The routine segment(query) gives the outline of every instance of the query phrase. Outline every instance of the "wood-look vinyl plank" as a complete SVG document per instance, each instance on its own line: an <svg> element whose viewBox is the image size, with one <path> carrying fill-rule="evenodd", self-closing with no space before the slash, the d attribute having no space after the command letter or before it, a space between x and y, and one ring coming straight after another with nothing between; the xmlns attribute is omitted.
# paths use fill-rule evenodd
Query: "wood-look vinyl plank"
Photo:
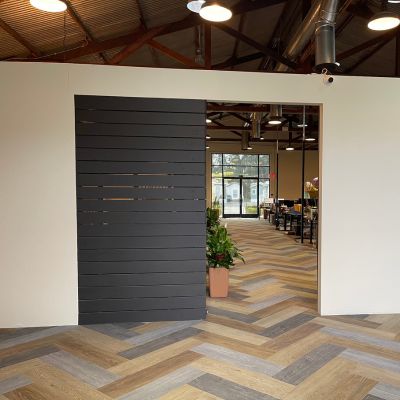
<svg viewBox="0 0 400 400"><path fill-rule="evenodd" d="M166 360L192 349L194 347L202 343L194 338L189 338L167 346L131 360L126 361L108 369L110 371L121 376L124 376L136 373L144 369Z"/></svg>
<svg viewBox="0 0 400 400"><path fill-rule="evenodd" d="M259 392L269 395L278 399L282 399L294 389L294 386L278 380L262 373L258 373L247 369L243 369L237 366L222 361L218 361L203 357L193 363L192 366L206 373L217 376L232 382L238 383L243 386L251 388Z"/></svg>
<svg viewBox="0 0 400 400"><path fill-rule="evenodd" d="M358 375L363 376L381 383L391 385L398 387L400 386L400 375L397 373L387 369L384 369L362 363L353 362L353 373Z"/></svg>
<svg viewBox="0 0 400 400"><path fill-rule="evenodd" d="M357 318L353 318L350 316L332 316L328 317L323 317L326 319L333 320L346 323L353 325L375 329L380 327L380 324L370 321L363 319Z"/></svg>
<svg viewBox="0 0 400 400"><path fill-rule="evenodd" d="M33 382L34 384L41 385L45 385L47 389L52 393L55 399L62 398L73 400L82 400L86 399L95 400L110 400L110 398L89 385L81 381L67 373L59 369L45 363L41 361L41 365L36 368L29 370L26 374Z"/></svg>
<svg viewBox="0 0 400 400"><path fill-rule="evenodd" d="M18 364L14 364L0 369L0 381L2 381L13 377L16 376L22 375L27 376L27 372L33 369L37 368L42 365L42 363L40 359L33 359Z"/></svg>
<svg viewBox="0 0 400 400"><path fill-rule="evenodd" d="M56 342L58 347L66 352L73 354L77 357L82 358L99 366L106 369L111 367L122 363L126 361L126 359L110 351L108 347L101 347L95 346L90 344L85 341L81 341L73 337L66 337L65 339L61 339Z"/></svg>
<svg viewBox="0 0 400 400"><path fill-rule="evenodd" d="M176 356L144 369L131 375L128 375L103 387L99 390L113 398L119 397L151 382L159 378L187 365L200 358L202 356L189 350Z"/></svg>
<svg viewBox="0 0 400 400"><path fill-rule="evenodd" d="M333 328L337 328L364 335L369 335L373 337L381 338L382 339L395 340L396 334L389 332L385 332L378 329L375 329L353 325L349 323L321 317L317 317L314 322L327 327Z"/></svg>
<svg viewBox="0 0 400 400"><path fill-rule="evenodd" d="M259 346L240 341L216 334L212 334L207 332L201 332L197 337L200 341L212 344L219 346L225 347L232 350L237 351L258 357L260 358L267 359L275 352L270 349L268 345Z"/></svg>
<svg viewBox="0 0 400 400"><path fill-rule="evenodd" d="M85 326L88 329L94 330L117 339L122 340L128 339L138 335L137 333L128 329L122 327L115 324L97 324Z"/></svg>
<svg viewBox="0 0 400 400"><path fill-rule="evenodd" d="M193 348L192 351L199 353L206 357L216 360L239 366L240 368L247 369L251 371L263 373L272 376L279 372L283 368L275 363L244 353L208 343L204 343Z"/></svg>
<svg viewBox="0 0 400 400"><path fill-rule="evenodd" d="M373 395L381 398L387 400L399 400L400 398L400 387L398 387L391 385L379 383L370 391L370 395Z"/></svg>
<svg viewBox="0 0 400 400"><path fill-rule="evenodd" d="M350 360L369 365L379 368L389 370L400 375L400 362L392 360L378 356L356 350L351 349L347 349L340 355L343 357Z"/></svg>
<svg viewBox="0 0 400 400"><path fill-rule="evenodd" d="M180 368L169 374L161 377L156 380L141 387L119 398L121 400L132 400L157 399L174 389L191 382L203 374L203 372L190 367L191 366L185 366L187 367Z"/></svg>
<svg viewBox="0 0 400 400"><path fill-rule="evenodd" d="M201 390L206 391L212 394L225 399L234 400L277 400L270 396L256 391L247 387L243 386L231 381L228 381L220 377L210 374L205 374L190 382L190 385L195 387Z"/></svg>
<svg viewBox="0 0 400 400"><path fill-rule="evenodd" d="M346 348L330 344L324 344L308 353L307 354L276 374L274 378L293 385L297 385L317 371L323 366L344 351Z"/></svg>
<svg viewBox="0 0 400 400"><path fill-rule="evenodd" d="M284 294L280 294L273 296L267 298L267 299L257 303L253 303L249 305L249 308L254 311L258 311L269 307L282 302L282 301L287 300L295 296L292 295L287 293L282 293Z"/></svg>
<svg viewBox="0 0 400 400"><path fill-rule="evenodd" d="M10 365L16 364L33 359L37 358L59 351L57 347L49 345L49 346L40 347L16 353L0 359L0 368L6 367Z"/></svg>
<svg viewBox="0 0 400 400"><path fill-rule="evenodd" d="M207 298L207 305L224 310L231 311L231 312L240 313L245 315L249 315L251 312L251 310L249 310L248 305L243 305L246 304L242 301L241 300L242 305L235 304L231 302L213 298L209 298L208 300Z"/></svg>
<svg viewBox="0 0 400 400"><path fill-rule="evenodd" d="M276 324L265 329L262 334L267 337L274 338L279 336L307 323L313 320L316 316L306 313L301 313L303 314L298 314Z"/></svg>
<svg viewBox="0 0 400 400"><path fill-rule="evenodd" d="M386 400L379 397L369 394L362 400Z"/></svg>
<svg viewBox="0 0 400 400"><path fill-rule="evenodd" d="M200 322L196 320L197 321L181 321L153 330L147 332L131 338L124 340L128 343L136 345L141 345L163 337L177 332L183 330L192 326L195 326Z"/></svg>
<svg viewBox="0 0 400 400"><path fill-rule="evenodd" d="M132 329L135 332L141 334L154 330L162 328L173 324L173 322L171 321L159 321L155 322L146 322Z"/></svg>
<svg viewBox="0 0 400 400"><path fill-rule="evenodd" d="M250 315L247 315L235 312L225 310L214 307L208 306L207 308L208 312L208 316L213 315L215 315L229 318L233 320L239 321L247 323L252 323L258 320L257 319L257 318Z"/></svg>
<svg viewBox="0 0 400 400"><path fill-rule="evenodd" d="M14 390L31 384L32 382L29 378L23 375L14 375L16 376L8 377L10 378L0 380L0 395L7 393Z"/></svg>
<svg viewBox="0 0 400 400"><path fill-rule="evenodd" d="M268 328L296 315L301 314L309 310L305 307L293 306L282 310L265 317L253 322L253 324L264 328Z"/></svg>
<svg viewBox="0 0 400 400"><path fill-rule="evenodd" d="M80 325L78 329L74 331L65 333L63 336L65 338L71 338L78 341L82 343L86 343L95 347L103 348L107 350L112 353L118 353L132 347L129 343L109 336L94 330L88 329Z"/></svg>
<svg viewBox="0 0 400 400"><path fill-rule="evenodd" d="M257 335L261 334L264 330L262 327L255 325L235 320L233 320L228 317L221 316L217 316L210 314L208 314L206 320L208 322L218 324L224 326L241 330L247 332L253 333Z"/></svg>
<svg viewBox="0 0 400 400"><path fill-rule="evenodd" d="M82 381L87 383L96 388L101 387L117 380L119 377L111 372L85 360L79 358L69 353L62 351L51 354L40 358L45 362L68 373Z"/></svg>
<svg viewBox="0 0 400 400"><path fill-rule="evenodd" d="M224 400L220 398L209 393L208 393L189 385L190 384L186 384L179 387L169 392L163 396L162 396L157 400Z"/></svg>
<svg viewBox="0 0 400 400"><path fill-rule="evenodd" d="M315 373L298 385L285 399L286 400L352 400L362 400L377 382L354 373L354 363L348 361L341 358L337 357L324 366Z"/></svg>
<svg viewBox="0 0 400 400"><path fill-rule="evenodd" d="M198 335L201 331L197 329L189 327L168 335L162 337L132 348L118 354L128 359L133 359L164 347L187 338Z"/></svg>
<svg viewBox="0 0 400 400"><path fill-rule="evenodd" d="M234 339L252 344L259 345L266 343L269 339L263 336L253 333L243 331L238 329L225 326L205 321L204 321L196 325L196 328L210 333L214 333Z"/></svg>
<svg viewBox="0 0 400 400"><path fill-rule="evenodd" d="M61 393L54 398L55 394L47 389L47 386L34 384L13 390L5 395L4 399L13 400L67 400L67 397ZM0 400L3 398L0 396Z"/></svg>
<svg viewBox="0 0 400 400"><path fill-rule="evenodd" d="M380 347L391 350L396 352L400 352L400 343L396 341L392 340L383 339L379 337L374 337L369 329L367 333L351 330L353 329L348 330L346 325L346 328L341 328L325 327L320 330L329 335L335 336L351 340L357 342L368 344Z"/></svg>

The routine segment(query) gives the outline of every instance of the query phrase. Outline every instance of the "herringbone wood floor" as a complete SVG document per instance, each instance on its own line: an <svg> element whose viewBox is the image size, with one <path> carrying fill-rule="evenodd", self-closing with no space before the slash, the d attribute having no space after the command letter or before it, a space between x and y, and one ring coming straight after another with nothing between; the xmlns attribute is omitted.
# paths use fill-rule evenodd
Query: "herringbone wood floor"
<svg viewBox="0 0 400 400"><path fill-rule="evenodd" d="M230 273L231 289L229 299L209 299L207 321L111 324L91 326L11 330L0 331L0 399L56 400L60 399L189 400L224 399L229 400L260 399L309 400L400 399L400 316L384 315L322 318L317 315L316 274L316 250L295 243L293 239L267 225L262 221L228 221L228 227L245 255L247 265L239 265Z"/></svg>

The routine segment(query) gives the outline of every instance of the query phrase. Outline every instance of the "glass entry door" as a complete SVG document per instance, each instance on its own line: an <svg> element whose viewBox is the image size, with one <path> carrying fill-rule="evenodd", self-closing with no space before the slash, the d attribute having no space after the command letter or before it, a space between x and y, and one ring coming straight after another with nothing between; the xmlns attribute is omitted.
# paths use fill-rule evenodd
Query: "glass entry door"
<svg viewBox="0 0 400 400"><path fill-rule="evenodd" d="M223 178L223 217L244 217L253 218L258 217L259 213L258 207L259 201L259 191L258 178L251 178L240 177L236 178Z"/></svg>

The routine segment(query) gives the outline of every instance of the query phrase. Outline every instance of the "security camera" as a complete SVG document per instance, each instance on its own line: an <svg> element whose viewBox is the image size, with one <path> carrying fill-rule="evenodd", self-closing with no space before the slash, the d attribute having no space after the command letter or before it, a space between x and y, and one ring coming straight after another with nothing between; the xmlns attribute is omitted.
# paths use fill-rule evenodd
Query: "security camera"
<svg viewBox="0 0 400 400"><path fill-rule="evenodd" d="M323 80L325 84L329 84L333 83L334 79L332 76L328 75L324 75L323 78Z"/></svg>

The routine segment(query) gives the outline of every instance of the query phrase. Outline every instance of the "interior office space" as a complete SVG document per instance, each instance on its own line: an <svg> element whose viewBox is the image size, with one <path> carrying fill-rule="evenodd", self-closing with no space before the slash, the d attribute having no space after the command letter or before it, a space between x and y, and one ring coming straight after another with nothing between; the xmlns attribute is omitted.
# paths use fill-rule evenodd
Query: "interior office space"
<svg viewBox="0 0 400 400"><path fill-rule="evenodd" d="M396 26L380 34L369 29L382 15L395 23L399 7L393 2L278 1L226 3L222 14L229 22L203 23L209 4L170 3L164 13L151 2L101 4L93 9L84 2L49 0L45 10L39 0L20 2L0 2L1 52L0 129L1 231L0 328L0 396L9 399L243 399L391 399L400 397L400 310L396 212L386 224L371 214L371 188L379 181L381 201L389 203L399 195L390 173L397 168L397 128L387 116L396 114L400 102L398 30ZM218 271L228 274L228 292L222 296L214 284ZM210 250L222 242L228 247L228 258ZM342 65L339 71L331 71L335 55ZM220 218L209 226L214 209ZM311 73L310 64L322 67Z"/></svg>

